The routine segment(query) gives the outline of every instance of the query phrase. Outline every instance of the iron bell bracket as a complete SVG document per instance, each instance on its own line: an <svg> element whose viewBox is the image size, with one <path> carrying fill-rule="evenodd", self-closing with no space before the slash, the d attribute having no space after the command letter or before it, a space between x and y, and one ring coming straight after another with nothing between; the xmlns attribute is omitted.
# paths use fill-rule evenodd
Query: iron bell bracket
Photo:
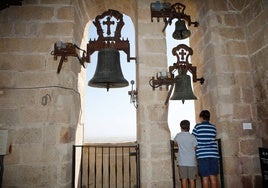
<svg viewBox="0 0 268 188"><path fill-rule="evenodd" d="M186 74L188 70L192 75L192 81L195 82L199 81L202 85L204 82L204 78L197 78L197 68L191 64L189 62L189 57L193 55L193 49L188 46L184 44L179 44L179 45L173 48L172 51L172 55L177 57L177 62L173 64L174 65L169 67L169 72L172 73L177 70L178 70L178 74Z"/></svg>
<svg viewBox="0 0 268 188"><path fill-rule="evenodd" d="M192 81L195 82L199 81L202 85L204 83L204 79L203 77L199 78L197 78L197 68L191 64L189 62L189 57L193 55L193 49L188 46L184 44L179 44L179 45L173 48L172 51L172 55L176 56L177 60L172 66L169 66L168 70L169 76L163 77L158 77L157 75L155 79L154 75L150 80L149 83L153 90L164 85L168 87L165 88L167 88L175 83L175 79L174 72L178 70L178 74L186 74L188 70L192 75Z"/></svg>
<svg viewBox="0 0 268 188"><path fill-rule="evenodd" d="M76 58L78 59L80 64L85 68L84 62L86 61L86 52L87 51L83 50L76 45L71 43L64 43L60 41L59 41L54 44L54 49L55 50L51 51L51 56L52 54L54 56L54 60L57 60L58 57L60 57L60 61L57 69L57 73L59 74L61 70L63 63L68 61L68 56L78 57ZM82 57L79 56L77 50L81 50L83 52Z"/></svg>
<svg viewBox="0 0 268 188"><path fill-rule="evenodd" d="M100 15L97 16L93 22L97 30L98 38L93 40L90 39L90 40L87 45L87 59L89 63L90 61L90 57L95 51L99 51L102 49L108 48L112 48L123 51L127 54L127 61L130 62L130 60L134 60L137 58L133 57L130 57L130 44L128 39L121 39L121 31L124 25L123 16L124 15L115 10L111 9L109 9L109 10Z"/></svg>
<svg viewBox="0 0 268 188"><path fill-rule="evenodd" d="M169 3L161 3L158 1L154 2L156 3L151 3L150 7L151 11L151 22L153 22L153 18L157 18L158 23L159 22L159 18L163 18L163 20L165 23L165 25L162 31L163 32L164 32L168 24L170 25L172 24L172 20L176 18L177 19L183 19L187 21L188 25L189 26L194 25L194 27L198 27L199 25L199 23L195 21L195 22L192 21L190 15L185 14L185 10L186 6L180 3L176 3L172 5Z"/></svg>
<svg viewBox="0 0 268 188"><path fill-rule="evenodd" d="M173 48L172 51L172 55L176 56L177 60L172 66L169 66L168 70L169 76L163 77L156 77L158 78L153 77L150 79L149 84L153 89L154 90L159 87L166 86L167 91L170 85L171 86L169 90L167 98L165 102L165 104L167 104L175 84L175 77L174 72L178 70L178 74L187 74L188 70L192 75L192 81L195 82L199 81L201 85L202 84L203 84L205 79L203 77L199 78L197 78L196 71L197 73L197 68L191 64L189 62L189 57L193 55L193 49L188 46L184 44L179 44L179 45Z"/></svg>
<svg viewBox="0 0 268 188"><path fill-rule="evenodd" d="M106 48L112 48L123 51L127 54L127 62L137 59L134 57L130 57L130 44L128 39L121 39L121 30L124 25L123 18L123 14L115 10L109 9L109 10L100 15L97 16L93 22L97 30L98 37L97 40L90 40L87 45L87 51L80 49L76 44L68 43L64 43L60 41L54 44L54 50L50 54L54 56L54 60L57 60L58 57L60 57L60 61L57 70L58 75L61 69L64 62L68 61L69 56L77 57L81 65L85 68L84 62L90 63L90 57L95 51L99 51ZM77 50L83 51L81 58L78 54L79 54Z"/></svg>

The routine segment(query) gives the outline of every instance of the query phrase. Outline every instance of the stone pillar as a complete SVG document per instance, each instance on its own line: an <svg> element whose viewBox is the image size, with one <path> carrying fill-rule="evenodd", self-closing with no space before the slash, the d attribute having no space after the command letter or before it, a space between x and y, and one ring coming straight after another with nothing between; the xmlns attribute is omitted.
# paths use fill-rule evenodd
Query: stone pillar
<svg viewBox="0 0 268 188"><path fill-rule="evenodd" d="M56 73L59 60L54 62L53 57L50 53L53 49L54 43L59 40L67 42L73 42L73 33L74 7L67 4L54 6L53 2L47 3L24 1L22 6L12 6L0 11L0 65L1 69L0 78L1 95L0 120L0 128L9 129L12 143L12 152L5 157L5 169L3 181L3 187L13 186L18 187L71 187L72 165L72 146L75 142L76 138L76 129L80 122L78 121L81 110L80 97L77 87L77 77L80 66L75 58L70 58L64 64L60 74ZM43 96L47 98L47 104L41 104Z"/></svg>
<svg viewBox="0 0 268 188"><path fill-rule="evenodd" d="M139 100L138 113L137 138L140 145L141 173L141 187L153 187L157 188L172 187L171 161L170 152L170 133L167 122L167 112L168 108L164 103L167 96L167 92L163 87L163 90L156 89L154 92L149 84L149 80L159 71L166 70L167 66L166 49L165 35L162 33L163 25L156 22L157 21L151 22L150 15L150 5L151 1L138 0L138 8L137 39L138 37L137 46L138 52L137 52L138 86L138 102Z"/></svg>

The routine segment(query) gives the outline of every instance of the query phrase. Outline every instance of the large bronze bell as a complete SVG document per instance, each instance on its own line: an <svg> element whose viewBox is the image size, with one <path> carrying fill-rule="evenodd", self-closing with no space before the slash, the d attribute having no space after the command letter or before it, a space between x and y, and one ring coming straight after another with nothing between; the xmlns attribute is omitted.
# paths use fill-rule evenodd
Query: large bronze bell
<svg viewBox="0 0 268 188"><path fill-rule="evenodd" d="M116 88L125 87L129 85L128 81L125 79L122 73L120 62L120 55L118 50L113 48L105 48L107 49L103 49L98 52L98 58L97 65L95 73L93 77L88 83L89 86L93 87L102 88L106 88L108 92L109 88Z"/></svg>
<svg viewBox="0 0 268 188"><path fill-rule="evenodd" d="M185 23L185 21L180 19L175 23L175 31L174 31L172 36L173 36L174 39L180 40L188 38L191 34L190 30L187 29Z"/></svg>
<svg viewBox="0 0 268 188"><path fill-rule="evenodd" d="M186 74L182 74L175 77L176 82L175 83L175 87L173 95L170 99L171 100L182 100L183 104L185 100L193 100L197 99L192 90L191 81L191 77L188 75Z"/></svg>

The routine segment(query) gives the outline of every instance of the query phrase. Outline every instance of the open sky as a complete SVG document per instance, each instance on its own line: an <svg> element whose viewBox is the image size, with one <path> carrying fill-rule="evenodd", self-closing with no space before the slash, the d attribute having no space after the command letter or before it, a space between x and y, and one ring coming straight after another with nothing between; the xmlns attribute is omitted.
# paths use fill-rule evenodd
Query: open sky
<svg viewBox="0 0 268 188"><path fill-rule="evenodd" d="M131 90L130 80L134 80L136 83L136 76L135 61L133 60L127 63L126 54L120 51L120 63L124 77L129 83L129 87L117 88L110 88L108 92L107 92L106 88L102 88L86 87L86 94L85 125L84 134L85 142L117 142L136 141L136 109L132 103L130 103L130 97L127 92ZM195 124L194 107L194 101L187 100L183 105L181 101L170 101L169 108L168 122L172 137L173 138L176 133L180 131L179 126L180 121L187 118L191 123L191 130ZM179 44L184 43L188 45L188 40L184 40L180 41L176 40L171 37L174 30L174 24L166 28L167 44L168 67L169 66L176 62L176 58L171 54L172 48L176 47ZM131 57L135 57L135 48L134 27L129 17L124 16L125 25L122 29L122 37L129 39L131 47L130 51ZM97 52L95 52L91 58L91 62L87 68L87 75L86 82L88 82L93 76L95 72L97 63ZM89 39L97 38L96 30L94 25L91 25L89 32ZM154 24L165 24L160 22ZM134 83L134 90L136 86ZM157 91L151 91L156 93Z"/></svg>

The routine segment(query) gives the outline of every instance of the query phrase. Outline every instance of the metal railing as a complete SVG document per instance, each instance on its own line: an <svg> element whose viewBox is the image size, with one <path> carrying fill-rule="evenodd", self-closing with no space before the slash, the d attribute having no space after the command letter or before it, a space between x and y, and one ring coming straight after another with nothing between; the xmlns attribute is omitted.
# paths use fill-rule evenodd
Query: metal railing
<svg viewBox="0 0 268 188"><path fill-rule="evenodd" d="M140 188L140 178L139 155L139 145L135 143L130 143L128 144L99 144L77 145L73 145L73 167L72 184L73 188L115 188L119 187L122 188Z"/></svg>
<svg viewBox="0 0 268 188"><path fill-rule="evenodd" d="M171 161L172 167L173 183L173 188L177 187L176 186L176 169L175 171L176 165L174 164L178 164L176 162L176 154L178 151L178 147L176 143L172 140L170 140L171 152ZM221 139L216 139L218 147L219 155L220 156L219 163L220 175L220 182L221 188L224 188L224 174L223 167L222 150Z"/></svg>

